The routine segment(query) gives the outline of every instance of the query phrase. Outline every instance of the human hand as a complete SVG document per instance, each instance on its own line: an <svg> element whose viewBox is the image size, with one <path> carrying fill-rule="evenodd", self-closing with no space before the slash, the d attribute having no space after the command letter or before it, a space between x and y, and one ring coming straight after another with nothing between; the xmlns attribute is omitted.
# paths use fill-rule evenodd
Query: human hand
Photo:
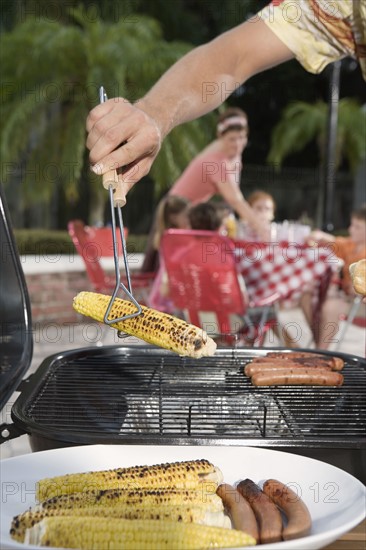
<svg viewBox="0 0 366 550"><path fill-rule="evenodd" d="M162 131L156 120L141 108L142 102L137 107L123 98L113 98L97 106L89 113L86 124L88 135L86 145L90 152L89 156L92 170L98 175L102 175L111 170L118 170L119 180L123 182L125 191L129 191L133 185L149 172L150 168L160 149L162 140Z"/></svg>
<svg viewBox="0 0 366 550"><path fill-rule="evenodd" d="M305 244L309 245L310 246L315 246L321 239L322 232L321 231L316 229L316 230L311 231L305 240Z"/></svg>
<svg viewBox="0 0 366 550"><path fill-rule="evenodd" d="M307 237L306 240L306 244L310 246L313 246L332 243L335 242L335 237L332 235L324 232L318 229L314 229Z"/></svg>

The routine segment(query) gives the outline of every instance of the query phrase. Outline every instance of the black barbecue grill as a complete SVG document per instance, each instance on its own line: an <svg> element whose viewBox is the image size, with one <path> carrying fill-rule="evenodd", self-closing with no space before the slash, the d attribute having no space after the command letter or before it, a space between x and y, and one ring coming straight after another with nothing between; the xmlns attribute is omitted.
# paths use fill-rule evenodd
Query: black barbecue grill
<svg viewBox="0 0 366 550"><path fill-rule="evenodd" d="M119 346L95 347L64 352L45 359L36 372L20 384L21 393L11 410L12 424L2 425L1 442L27 432L33 451L66 446L86 444L217 445L270 447L317 458L341 467L365 482L366 434L366 360L337 352L345 361L343 387L254 387L244 373L244 366L254 358L273 350L266 349L220 348L213 357L197 360L180 357L167 351L148 346ZM4 272L12 281L14 296L10 297L1 282L1 304L4 312L15 311L16 318L2 323L2 384L6 389L2 406L9 396L10 378L13 388L30 363L32 344L28 300L18 255L15 250L5 205L2 209L1 236L11 254L7 253ZM12 375L12 363L17 376Z"/></svg>

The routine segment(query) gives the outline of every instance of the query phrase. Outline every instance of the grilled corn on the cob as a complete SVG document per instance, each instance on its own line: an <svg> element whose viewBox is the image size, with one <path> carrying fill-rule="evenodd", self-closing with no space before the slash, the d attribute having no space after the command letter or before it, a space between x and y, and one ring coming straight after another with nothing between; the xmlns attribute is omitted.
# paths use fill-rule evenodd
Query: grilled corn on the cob
<svg viewBox="0 0 366 550"><path fill-rule="evenodd" d="M162 489L148 490L142 489L133 491L124 489L115 489L79 492L70 494L64 494L56 496L44 501L36 506L34 510L69 509L84 507L99 507L132 506L137 507L142 504L153 507L162 505L177 506L183 505L198 506L202 506L211 511L219 511L223 510L223 504L221 498L215 493L202 487L202 490L190 490Z"/></svg>
<svg viewBox="0 0 366 550"><path fill-rule="evenodd" d="M193 523L220 527L231 528L231 522L228 516L224 514L224 511L210 511L206 508L202 506L183 506L155 505L152 507L139 503L135 505L119 506L112 507L110 506L95 506L80 508L68 508L30 509L23 513L13 518L10 534L13 539L24 543L25 531L46 517L57 516L119 518L132 520L143 519L162 521L167 520L188 523Z"/></svg>
<svg viewBox="0 0 366 550"><path fill-rule="evenodd" d="M48 517L26 531L25 543L43 546L51 546L65 548L74 548L92 550L107 550L111 549L126 550L141 550L145 549L154 550L187 550L192 549L197 550L214 548L235 547L241 547L255 544L255 540L244 532L235 530L169 521L114 519L75 517Z"/></svg>
<svg viewBox="0 0 366 550"><path fill-rule="evenodd" d="M136 489L141 488L170 488L194 489L200 487L205 482L212 482L211 491L214 492L223 479L222 471L207 460L193 460L189 461L161 464L149 466L137 466L82 473L70 474L43 479L38 482L36 496L39 502L56 495L67 494L91 490L98 490L116 488ZM205 493L211 488L205 484Z"/></svg>
<svg viewBox="0 0 366 550"><path fill-rule="evenodd" d="M110 325L118 330L130 335L135 336L147 342L172 351L180 355L196 358L213 355L216 349L216 344L213 339L209 337L205 331L171 315L142 306L142 313L135 317ZM73 306L76 311L103 323L105 313L110 301L110 296L89 292L81 292L74 298ZM108 318L115 319L134 312L136 307L130 302L116 298Z"/></svg>

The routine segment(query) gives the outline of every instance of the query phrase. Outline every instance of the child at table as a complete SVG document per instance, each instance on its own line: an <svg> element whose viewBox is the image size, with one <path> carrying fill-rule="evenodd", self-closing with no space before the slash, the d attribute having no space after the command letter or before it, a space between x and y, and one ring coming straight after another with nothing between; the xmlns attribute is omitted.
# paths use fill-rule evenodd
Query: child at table
<svg viewBox="0 0 366 550"><path fill-rule="evenodd" d="M248 198L248 203L259 218L260 217L263 221L269 222L273 222L275 216L276 204L274 198L269 193L259 190L257 190L250 194Z"/></svg>
<svg viewBox="0 0 366 550"><path fill-rule="evenodd" d="M225 214L225 212L220 210L222 206L218 207L214 203L207 202L205 203L200 203L194 206L191 206L188 212L188 216L191 228L191 229L196 230L222 231L223 225Z"/></svg>
<svg viewBox="0 0 366 550"><path fill-rule="evenodd" d="M336 342L336 335L339 329L339 318L343 315L347 316L352 305L355 295L349 272L349 265L366 257L366 203L361 208L354 210L351 214L351 222L348 230L350 235L346 237L339 237L317 230L311 233L308 240L309 244L327 245L332 246L335 255L343 261L340 277L331 284L321 311L320 332L318 347L326 350L332 342ZM362 304L361 316L365 316L365 304Z"/></svg>
<svg viewBox="0 0 366 550"><path fill-rule="evenodd" d="M274 198L269 193L260 190L256 190L249 195L247 201L258 219L267 224L269 224L273 221L275 216L276 204ZM240 222L240 226L238 234L238 237L247 240L258 240L259 238L258 234L253 231L247 224Z"/></svg>

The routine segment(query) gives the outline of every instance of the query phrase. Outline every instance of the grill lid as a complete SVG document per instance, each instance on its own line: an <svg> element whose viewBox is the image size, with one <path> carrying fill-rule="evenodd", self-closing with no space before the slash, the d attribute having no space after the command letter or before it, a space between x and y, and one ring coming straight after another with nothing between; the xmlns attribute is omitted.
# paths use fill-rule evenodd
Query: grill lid
<svg viewBox="0 0 366 550"><path fill-rule="evenodd" d="M15 242L8 208L2 186L0 184L0 239L1 261L0 294L0 312L1 317L0 330L0 385L1 389L0 402L0 410L4 407L10 396L20 383L31 362L33 349L33 343L31 325L31 309L25 280Z"/></svg>

